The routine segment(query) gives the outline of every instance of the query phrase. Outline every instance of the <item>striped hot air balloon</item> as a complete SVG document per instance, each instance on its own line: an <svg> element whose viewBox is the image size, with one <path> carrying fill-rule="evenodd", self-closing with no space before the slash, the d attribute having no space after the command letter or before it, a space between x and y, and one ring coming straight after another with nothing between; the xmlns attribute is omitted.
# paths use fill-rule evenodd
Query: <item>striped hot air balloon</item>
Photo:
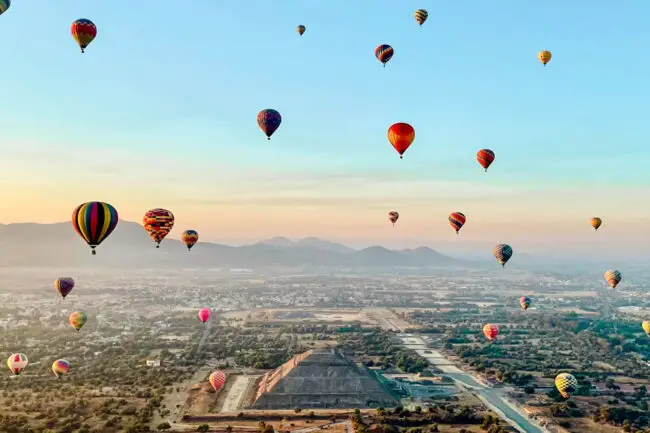
<svg viewBox="0 0 650 433"><path fill-rule="evenodd" d="M523 310L527 310L531 304L531 298L530 298L526 296L520 298L520 304Z"/></svg>
<svg viewBox="0 0 650 433"><path fill-rule="evenodd" d="M497 244L493 250L493 254L497 260L500 265L505 268L505 264L509 261L513 254L513 250L511 246L506 244Z"/></svg>
<svg viewBox="0 0 650 433"><path fill-rule="evenodd" d="M148 210L143 217L143 225L145 229L156 244L156 248L159 248L162 241L169 233L173 227L175 219L173 213L168 210L160 208Z"/></svg>
<svg viewBox="0 0 650 433"><path fill-rule="evenodd" d="M92 21L88 19L82 18L83 19L78 19L72 23L71 28L71 33L73 37L78 44L80 48L82 53L84 53L87 47L95 38L97 34L97 27Z"/></svg>
<svg viewBox="0 0 650 433"><path fill-rule="evenodd" d="M11 1L9 0L0 0L0 15L6 12L10 6L11 5Z"/></svg>
<svg viewBox="0 0 650 433"><path fill-rule="evenodd" d="M449 215L448 220L453 229L456 231L456 234L459 234L460 229L462 228L466 221L466 217L463 213L459 212L454 212Z"/></svg>
<svg viewBox="0 0 650 433"><path fill-rule="evenodd" d="M52 371L55 376L60 379L61 375L67 375L69 371L70 365L68 361L64 359L59 359L55 361L54 361L52 365Z"/></svg>
<svg viewBox="0 0 650 433"><path fill-rule="evenodd" d="M28 363L28 359L26 355L22 353L14 353L8 357L7 364L8 368L12 371L14 375L18 375L27 367Z"/></svg>
<svg viewBox="0 0 650 433"><path fill-rule="evenodd" d="M385 67L387 62L390 61L394 54L394 50L390 45L386 44L382 44L375 48L375 56L383 65Z"/></svg>
<svg viewBox="0 0 650 433"><path fill-rule="evenodd" d="M61 277L54 281L54 285L55 289L59 292L63 299L65 299L67 295L71 292L74 287L75 283L74 279L69 277Z"/></svg>
<svg viewBox="0 0 650 433"><path fill-rule="evenodd" d="M395 211L390 211L388 214L389 220L394 226L395 224L399 218L399 213Z"/></svg>
<svg viewBox="0 0 650 433"><path fill-rule="evenodd" d="M84 312L76 311L71 313L68 319L69 322L72 327L78 331L82 328L87 321L87 316Z"/></svg>
<svg viewBox="0 0 650 433"><path fill-rule="evenodd" d="M479 163L484 169L486 173L490 165L494 162L495 158L495 153L490 149L482 149L477 152L476 158Z"/></svg>
<svg viewBox="0 0 650 433"><path fill-rule="evenodd" d="M417 21L420 26L422 26L427 19L428 17L428 12L424 9L419 9L415 11L414 16L415 20Z"/></svg>
<svg viewBox="0 0 650 433"><path fill-rule="evenodd" d="M187 230L182 233L181 237L181 241L185 244L189 251L198 241L199 235L197 234L199 233L194 230Z"/></svg>
<svg viewBox="0 0 650 433"><path fill-rule="evenodd" d="M113 231L117 225L118 221L118 214L114 207L107 203L101 202L88 202L80 205L73 211L72 218L72 223L75 230L86 242L91 247L93 256L96 254L95 248L103 242Z"/></svg>

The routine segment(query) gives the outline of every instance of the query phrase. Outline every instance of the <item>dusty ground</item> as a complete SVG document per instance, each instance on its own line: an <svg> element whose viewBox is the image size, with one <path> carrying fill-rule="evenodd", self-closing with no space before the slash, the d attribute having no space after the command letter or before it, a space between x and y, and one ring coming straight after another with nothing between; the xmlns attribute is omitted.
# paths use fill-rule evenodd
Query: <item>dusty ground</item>
<svg viewBox="0 0 650 433"><path fill-rule="evenodd" d="M583 418L577 419L573 418L569 420L571 424L571 427L564 429L572 433L583 433L587 432L592 433L619 433L623 430L619 427L615 427L610 425L598 424L587 418Z"/></svg>

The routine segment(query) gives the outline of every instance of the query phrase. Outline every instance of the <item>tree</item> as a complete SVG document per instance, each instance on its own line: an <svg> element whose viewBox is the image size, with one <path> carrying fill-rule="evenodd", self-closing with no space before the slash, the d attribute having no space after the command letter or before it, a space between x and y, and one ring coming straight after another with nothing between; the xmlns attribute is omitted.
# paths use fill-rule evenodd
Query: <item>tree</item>
<svg viewBox="0 0 650 433"><path fill-rule="evenodd" d="M303 410L299 407L296 407L294 410L295 413L299 413Z"/></svg>
<svg viewBox="0 0 650 433"><path fill-rule="evenodd" d="M208 432L210 428L208 424L201 424L203 425L199 425L197 429L197 432Z"/></svg>
<svg viewBox="0 0 650 433"><path fill-rule="evenodd" d="M157 430L162 431L169 430L172 428L171 425L167 422L163 422L157 426Z"/></svg>

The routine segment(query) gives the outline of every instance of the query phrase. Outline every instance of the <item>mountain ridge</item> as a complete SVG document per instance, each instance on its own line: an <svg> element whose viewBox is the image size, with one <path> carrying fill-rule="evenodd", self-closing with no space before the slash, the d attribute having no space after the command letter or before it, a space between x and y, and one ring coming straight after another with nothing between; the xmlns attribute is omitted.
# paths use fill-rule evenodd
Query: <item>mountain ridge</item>
<svg viewBox="0 0 650 433"><path fill-rule="evenodd" d="M0 224L0 266L69 266L90 265L130 267L149 266L178 266L245 267L250 268L276 266L296 267L304 266L359 267L425 267L462 264L462 261L439 253L429 247L401 250L391 250L377 245L357 250L341 244L314 237L303 238L294 241L284 237L276 237L247 245L233 246L211 242L199 242L189 252L179 239L166 238L158 250L140 223L129 221L120 221L114 232L97 248L97 256L91 256L89 248L76 232L69 222L43 224L37 223L20 223Z"/></svg>

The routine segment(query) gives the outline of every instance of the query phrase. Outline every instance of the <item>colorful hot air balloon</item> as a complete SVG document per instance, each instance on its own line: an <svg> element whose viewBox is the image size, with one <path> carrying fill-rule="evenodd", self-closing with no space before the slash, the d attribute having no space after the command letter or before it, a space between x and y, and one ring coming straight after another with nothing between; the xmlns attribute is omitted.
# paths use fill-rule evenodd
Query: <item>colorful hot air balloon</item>
<svg viewBox="0 0 650 433"><path fill-rule="evenodd" d="M143 217L143 225L148 234L156 243L156 248L159 248L161 242L173 228L174 222L174 216L171 211L160 208L148 210Z"/></svg>
<svg viewBox="0 0 650 433"><path fill-rule="evenodd" d="M487 339L491 341L492 341L496 338L499 333L499 327L495 324L485 324L483 328L483 332Z"/></svg>
<svg viewBox="0 0 650 433"><path fill-rule="evenodd" d="M489 167L493 162L495 158L495 154L492 150L488 149L482 149L477 152L476 157L479 164L487 171Z"/></svg>
<svg viewBox="0 0 650 433"><path fill-rule="evenodd" d="M602 224L602 219L598 217L592 217L590 221L591 226L593 227L596 232L598 229Z"/></svg>
<svg viewBox="0 0 650 433"><path fill-rule="evenodd" d="M55 289L59 292L63 299L71 292L74 287L75 283L73 279L69 277L60 277L54 281L54 285Z"/></svg>
<svg viewBox="0 0 650 433"><path fill-rule="evenodd" d="M497 244L493 250L493 254L499 263L503 268L508 261L509 261L513 254L513 250L511 246L506 244Z"/></svg>
<svg viewBox="0 0 650 433"><path fill-rule="evenodd" d="M0 0L0 15L7 11L11 4L11 1L9 0Z"/></svg>
<svg viewBox="0 0 650 433"><path fill-rule="evenodd" d="M183 232L181 236L181 241L187 246L188 250L192 250L191 249L198 241L198 233L194 230L189 229Z"/></svg>
<svg viewBox="0 0 650 433"><path fill-rule="evenodd" d="M28 363L28 359L26 355L22 353L14 353L8 357L7 364L8 368L12 371L14 375L18 375L27 367Z"/></svg>
<svg viewBox="0 0 650 433"><path fill-rule="evenodd" d="M559 392L562 397L566 399L570 397L576 390L578 383L575 377L568 373L561 373L555 377L555 385Z"/></svg>
<svg viewBox="0 0 650 433"><path fill-rule="evenodd" d="M72 217L72 223L74 228L77 232L88 244L92 250L92 255L96 255L95 248L103 242L114 230L118 222L118 214L114 207L107 203L101 202L88 202L78 206L73 212Z"/></svg>
<svg viewBox="0 0 650 433"><path fill-rule="evenodd" d="M300 36L301 36L305 33L306 29L307 28L303 25L298 25L297 27L297 31Z"/></svg>
<svg viewBox="0 0 650 433"><path fill-rule="evenodd" d="M264 109L259 112L257 116L257 122L260 128L265 134L269 141L274 132L278 129L282 122L282 118L279 112L273 109Z"/></svg>
<svg viewBox="0 0 650 433"><path fill-rule="evenodd" d="M466 221L466 217L463 213L459 212L454 212L449 215L448 219L450 224L454 229L456 232L456 234L458 234L461 228L462 228Z"/></svg>
<svg viewBox="0 0 650 433"><path fill-rule="evenodd" d="M419 9L415 11L414 16L419 25L422 26L427 19L428 17L428 13L425 9Z"/></svg>
<svg viewBox="0 0 650 433"><path fill-rule="evenodd" d="M211 373L209 377L209 382L214 389L217 392L222 388L226 381L226 375L221 371L216 371L212 373Z"/></svg>
<svg viewBox="0 0 650 433"><path fill-rule="evenodd" d="M606 271L604 275L605 279L612 289L615 289L622 279L622 275L619 270L615 270L609 269L611 270Z"/></svg>
<svg viewBox="0 0 650 433"><path fill-rule="evenodd" d="M643 320L641 327L642 325L642 328L647 335L650 336L650 321L646 321L648 320L644 321Z"/></svg>
<svg viewBox="0 0 650 433"><path fill-rule="evenodd" d="M410 146L414 140L415 136L414 128L409 123L395 123L388 128L388 139L389 141L400 155L400 159L402 159L405 152Z"/></svg>
<svg viewBox="0 0 650 433"><path fill-rule="evenodd" d="M200 320L204 323L205 323L209 320L211 313L209 309L207 308L201 308L198 313L198 316Z"/></svg>
<svg viewBox="0 0 650 433"><path fill-rule="evenodd" d="M72 23L71 28L71 33L73 37L78 44L80 48L82 53L84 53L86 48L95 38L97 34L97 28L95 24L91 21L87 19L81 19L76 20Z"/></svg>
<svg viewBox="0 0 650 433"><path fill-rule="evenodd" d="M383 65L385 67L387 62L392 58L394 54L394 50L391 46L386 44L383 44L378 46L375 50L375 55L377 58Z"/></svg>
<svg viewBox="0 0 650 433"><path fill-rule="evenodd" d="M82 328L87 321L87 316L84 312L76 311L71 313L68 319L69 322L72 327L78 331Z"/></svg>
<svg viewBox="0 0 650 433"><path fill-rule="evenodd" d="M399 213L395 211L390 211L388 214L389 220L394 226L395 224L399 218Z"/></svg>
<svg viewBox="0 0 650 433"><path fill-rule="evenodd" d="M532 302L530 297L525 296L520 298L520 304L523 309L523 310L527 310Z"/></svg>
<svg viewBox="0 0 650 433"><path fill-rule="evenodd" d="M64 359L57 359L52 365L52 370L54 374L57 378L60 378L62 374L63 375L67 375L69 371L70 366L68 361Z"/></svg>
<svg viewBox="0 0 650 433"><path fill-rule="evenodd" d="M552 53L551 52L546 50L543 50L539 52L537 56L539 61L545 66L549 63L552 57Z"/></svg>

